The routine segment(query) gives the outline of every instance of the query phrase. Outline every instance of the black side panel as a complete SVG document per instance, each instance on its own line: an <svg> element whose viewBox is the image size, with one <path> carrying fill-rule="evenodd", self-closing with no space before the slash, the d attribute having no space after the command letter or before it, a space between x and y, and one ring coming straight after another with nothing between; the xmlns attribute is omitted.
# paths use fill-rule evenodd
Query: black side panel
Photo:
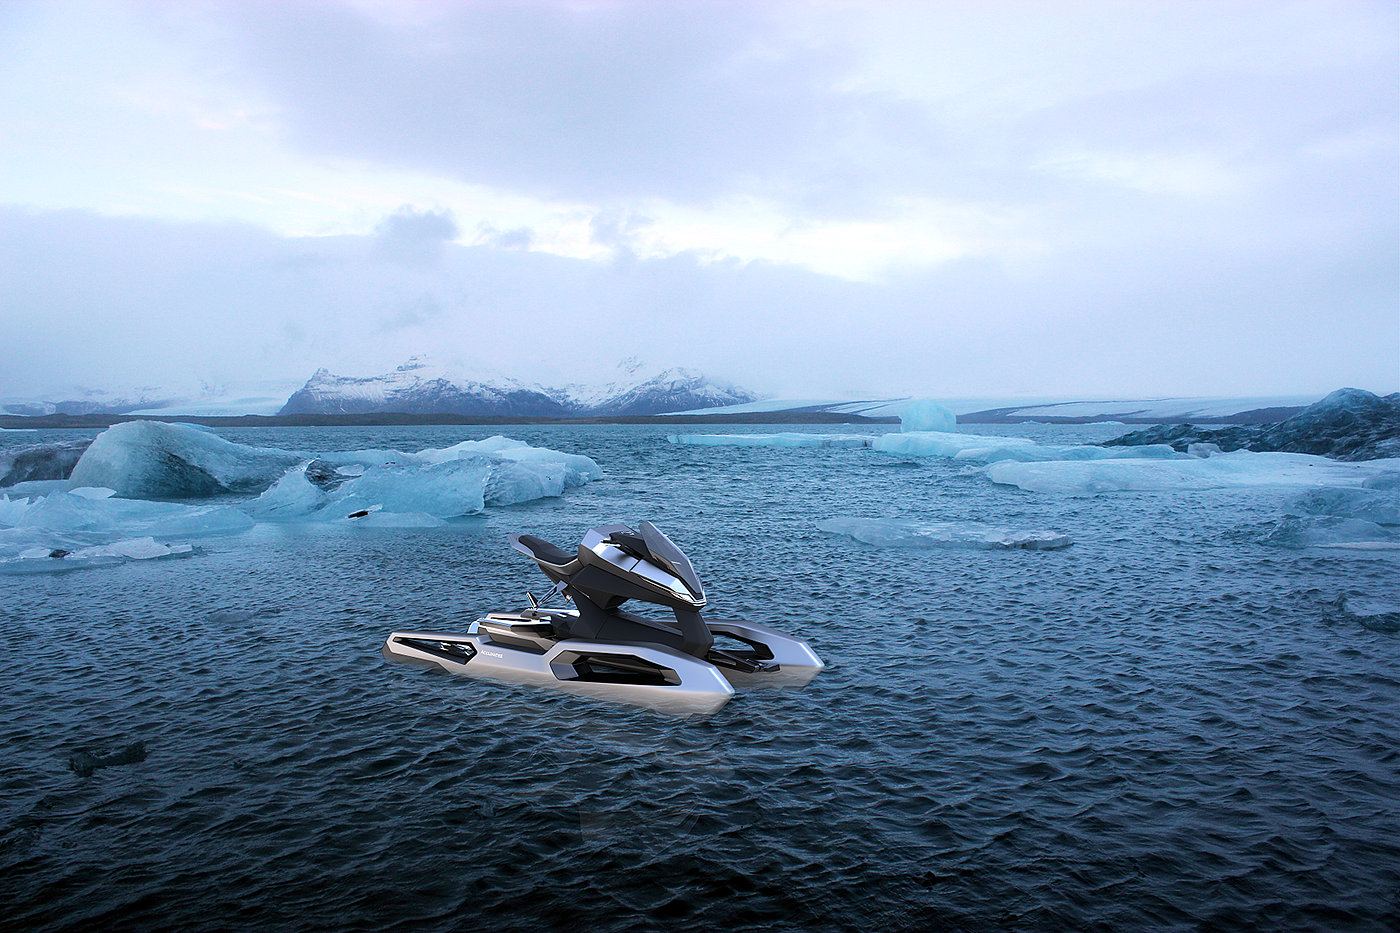
<svg viewBox="0 0 1400 933"><path fill-rule="evenodd" d="M569 580L570 587L581 591L602 609L612 609L629 598L674 608L678 601L670 600L653 590L647 589L611 574L590 563Z"/></svg>
<svg viewBox="0 0 1400 933"><path fill-rule="evenodd" d="M558 680L655 686L680 685L681 679L675 671L634 656L610 653L596 653L585 651L564 651L550 665Z"/></svg>
<svg viewBox="0 0 1400 933"><path fill-rule="evenodd" d="M704 659L713 644L713 637L699 612L680 609L674 609L674 613L679 624L683 637L682 644L678 647L685 653Z"/></svg>
<svg viewBox="0 0 1400 933"><path fill-rule="evenodd" d="M460 642L444 640L397 637L395 641L406 646L414 648L428 654L461 664L465 664L475 657L477 652L474 646L469 642L464 641Z"/></svg>
<svg viewBox="0 0 1400 933"><path fill-rule="evenodd" d="M617 609L603 610L581 593L575 595L574 602L580 616L568 633L568 637L607 641L621 641L642 642L668 646L704 660L713 644L713 637L700 614L692 611L673 610L679 625L678 629L657 621L645 619Z"/></svg>

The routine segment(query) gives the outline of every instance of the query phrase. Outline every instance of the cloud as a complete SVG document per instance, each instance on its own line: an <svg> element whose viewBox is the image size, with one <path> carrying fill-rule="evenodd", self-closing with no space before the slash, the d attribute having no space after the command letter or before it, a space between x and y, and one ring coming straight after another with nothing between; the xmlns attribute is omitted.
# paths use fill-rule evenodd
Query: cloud
<svg viewBox="0 0 1400 933"><path fill-rule="evenodd" d="M1323 392L1343 383L1394 389L1400 200L1395 99L1397 44L1394 4L1229 2L935 3L436 3L318 0L277 4L118 2L66 7L34 3L0 21L0 122L18 129L0 141L0 200L75 211L0 209L0 379L16 385L75 371L130 382L137 374L201 372L214 382L247 370L301 376L322 365L352 373L382 371L416 352L479 358L532 379L545 364L567 380L609 370L620 355L694 365L769 391L988 394L1018 389L1054 394Z"/></svg>
<svg viewBox="0 0 1400 933"><path fill-rule="evenodd" d="M502 249L513 249L528 250L535 238L535 232L529 227L519 227L503 231L483 222L478 229L477 243L491 246Z"/></svg>
<svg viewBox="0 0 1400 933"><path fill-rule="evenodd" d="M1003 395L1013 392L1083 396L1323 393L1344 384L1394 392L1400 342L1396 257L1360 238L1288 252L1241 243L1235 250L1196 252L1185 238L1148 255L1134 242L1096 246L1053 266L1015 270L985 259L960 260L870 283L848 281L790 265L677 255L610 266L533 251L444 242L438 263L406 263L383 257L378 236L285 238L249 226L171 223L91 214L0 209L0 395L20 396L80 379L103 386L179 384L192 378L219 384L258 378L304 379L322 365L350 375L384 372L416 353L472 359L518 377L551 383L608 379L617 359L635 355L663 365L690 365L757 390L796 395Z"/></svg>
<svg viewBox="0 0 1400 933"><path fill-rule="evenodd" d="M312 153L366 159L539 197L615 206L657 199L679 205L706 205L736 194L763 197L807 218L869 219L890 211L890 198L921 197L992 205L1085 197L1085 181L1102 180L1108 198L1126 176L1122 170L1064 176L1039 169L1057 153L1078 152L1099 163L1165 162L1185 153L1226 173L1267 174L1290 162L1289 145L1379 123L1393 126L1394 41L1384 38L1394 19L1379 5L1359 3L1185 5L1173 2L1010 5L993 19L979 4L560 3L213 5L211 15L222 29L217 55L279 109L286 138ZM1215 189L1185 186L1178 177L1163 186L1167 194Z"/></svg>
<svg viewBox="0 0 1400 933"><path fill-rule="evenodd" d="M443 243L456 239L460 232L450 210L418 211L411 205L404 205L378 223L374 229L378 249L384 255L402 262L432 262L441 258Z"/></svg>

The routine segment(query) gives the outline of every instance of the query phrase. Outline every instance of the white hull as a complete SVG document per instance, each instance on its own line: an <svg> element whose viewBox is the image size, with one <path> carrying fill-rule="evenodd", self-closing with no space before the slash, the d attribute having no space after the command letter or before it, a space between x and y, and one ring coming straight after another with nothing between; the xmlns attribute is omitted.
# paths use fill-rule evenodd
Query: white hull
<svg viewBox="0 0 1400 933"><path fill-rule="evenodd" d="M810 681L825 666L807 643L757 623L738 621L710 622L710 631L763 646L780 670L751 673L720 669L713 664L665 646L638 642L613 642L565 638L548 646L526 647L504 644L479 629L480 622L516 621L515 614L497 614L472 625L467 632L392 632L381 649L386 659L464 676L547 688L600 700L639 706L674 715L709 715L719 710L734 696L735 688L798 687Z"/></svg>

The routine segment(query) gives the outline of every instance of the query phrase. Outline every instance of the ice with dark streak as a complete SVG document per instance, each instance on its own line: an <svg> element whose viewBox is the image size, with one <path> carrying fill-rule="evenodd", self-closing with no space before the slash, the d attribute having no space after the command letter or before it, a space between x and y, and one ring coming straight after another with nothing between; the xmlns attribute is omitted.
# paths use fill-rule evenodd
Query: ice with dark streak
<svg viewBox="0 0 1400 933"><path fill-rule="evenodd" d="M256 447L233 443L205 430L189 425L148 421L133 421L116 424L99 435L81 456L69 478L70 488L103 487L115 490L118 496L135 499L171 499L204 498L232 493L254 493L271 485L289 468L305 458L300 454L274 448Z"/></svg>

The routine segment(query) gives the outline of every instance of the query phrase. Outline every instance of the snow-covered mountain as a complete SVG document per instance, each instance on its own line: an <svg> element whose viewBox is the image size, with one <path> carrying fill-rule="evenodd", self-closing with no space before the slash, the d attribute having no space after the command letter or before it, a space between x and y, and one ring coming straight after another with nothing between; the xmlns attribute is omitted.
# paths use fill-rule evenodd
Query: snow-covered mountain
<svg viewBox="0 0 1400 933"><path fill-rule="evenodd" d="M190 379L175 384L98 389L80 386L56 386L22 395L0 397L0 413L25 416L68 415L115 415L194 416L271 415L284 405L289 393L296 388L296 381L252 378L233 382L212 382Z"/></svg>
<svg viewBox="0 0 1400 933"><path fill-rule="evenodd" d="M392 372L372 377L344 377L320 368L287 402L278 414L357 414L373 412L442 413L473 415L562 417L600 415L646 415L689 409L701 409L754 401L756 396L746 390L715 383L696 370L672 368L648 377L646 368L634 359L622 361L623 378L603 386L570 385L560 388L529 384L499 374L464 376L421 356L412 358Z"/></svg>
<svg viewBox="0 0 1400 933"><path fill-rule="evenodd" d="M27 416L109 414L124 414L142 409L163 407L173 400L169 394L155 387L139 387L115 391L76 386L60 388L24 397L6 397L0 401L0 411L6 414Z"/></svg>

